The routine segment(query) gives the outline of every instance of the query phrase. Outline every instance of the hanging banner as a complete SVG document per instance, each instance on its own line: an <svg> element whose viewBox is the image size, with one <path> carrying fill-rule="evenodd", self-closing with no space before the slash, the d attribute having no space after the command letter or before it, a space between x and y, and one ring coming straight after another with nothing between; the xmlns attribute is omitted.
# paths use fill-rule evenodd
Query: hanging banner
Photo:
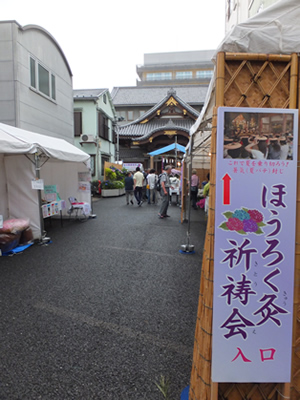
<svg viewBox="0 0 300 400"><path fill-rule="evenodd" d="M235 108L220 107L218 111L216 183L214 275L212 373L212 381L220 382L289 382L291 378L291 365L295 239L298 115L298 110Z"/></svg>

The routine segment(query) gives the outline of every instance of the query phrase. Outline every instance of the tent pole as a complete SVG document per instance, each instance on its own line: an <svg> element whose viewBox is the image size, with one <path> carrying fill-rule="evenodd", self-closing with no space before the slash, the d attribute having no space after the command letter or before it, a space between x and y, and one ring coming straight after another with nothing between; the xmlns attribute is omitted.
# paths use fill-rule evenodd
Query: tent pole
<svg viewBox="0 0 300 400"><path fill-rule="evenodd" d="M40 224L40 239L39 243L41 244L48 243L50 240L50 238L46 237L46 233L44 230L44 219L42 213L42 205L41 190L39 189L37 190L38 194L38 204L39 208ZM40 167L41 169L40 161L40 157L38 153L35 153L35 165L36 179L40 179Z"/></svg>
<svg viewBox="0 0 300 400"><path fill-rule="evenodd" d="M187 242L185 245L181 245L181 250L179 251L183 254L191 254L195 253L194 249L194 245L190 245L190 229L191 209L191 187L190 183L191 179L192 166L193 154L192 156L193 146L193 135L191 138L191 147L189 164L188 175L188 183L189 181L188 188L188 192L186 198L188 201L188 217L187 238Z"/></svg>
<svg viewBox="0 0 300 400"><path fill-rule="evenodd" d="M175 137L175 168L177 168L177 159L178 155L177 148L177 134Z"/></svg>
<svg viewBox="0 0 300 400"><path fill-rule="evenodd" d="M191 147L190 160L188 174L189 183L188 187L189 189L189 193L188 200L189 198L188 207L188 229L187 233L188 241L188 246L189 244L190 232L190 228L191 210L191 180L192 170L193 152L193 137L192 135L191 142Z"/></svg>

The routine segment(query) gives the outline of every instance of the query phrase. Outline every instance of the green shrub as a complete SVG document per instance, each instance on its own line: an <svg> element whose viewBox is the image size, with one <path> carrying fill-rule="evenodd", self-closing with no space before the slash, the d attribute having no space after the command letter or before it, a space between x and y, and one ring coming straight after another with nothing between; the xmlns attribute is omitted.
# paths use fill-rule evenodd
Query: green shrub
<svg viewBox="0 0 300 400"><path fill-rule="evenodd" d="M105 173L107 180L113 181L116 180L117 176L115 172L110 168L106 168L105 171Z"/></svg>
<svg viewBox="0 0 300 400"><path fill-rule="evenodd" d="M119 181L113 181L107 180L102 183L102 190L111 189L121 189L125 186L123 182Z"/></svg>

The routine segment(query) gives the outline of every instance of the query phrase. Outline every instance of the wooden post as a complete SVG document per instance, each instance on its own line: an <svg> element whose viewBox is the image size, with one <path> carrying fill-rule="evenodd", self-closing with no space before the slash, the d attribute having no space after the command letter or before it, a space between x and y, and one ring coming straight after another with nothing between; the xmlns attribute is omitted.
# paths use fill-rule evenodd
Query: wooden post
<svg viewBox="0 0 300 400"><path fill-rule="evenodd" d="M225 72L225 53L218 53L217 58L217 67L216 90L216 106L214 110L214 120L212 132L211 149L211 153L210 190L210 200L209 204L210 222L210 232L214 235L215 211L215 206L216 164L216 154L217 132L217 108L224 105ZM211 382L211 400L218 400L218 382ZM211 242L211 249L210 253L212 258L214 258L214 239ZM212 284L211 303L211 307L213 302L213 286ZM212 275L211 278L213 281L213 274L214 266L212 262L212 267L211 271ZM212 328L212 320L211 322L211 330Z"/></svg>
<svg viewBox="0 0 300 400"><path fill-rule="evenodd" d="M224 52L220 52L217 56L217 64L216 91L216 105L217 107L225 105L224 104L224 99L225 79L225 54Z"/></svg>
<svg viewBox="0 0 300 400"><path fill-rule="evenodd" d="M300 143L299 124L298 129L298 173L297 177L296 212L296 227L295 250L295 268L294 291L294 302L293 325L292 357L292 378L291 385L289 393L290 393L291 399L295 398L296 399L299 394L298 387L299 389L299 369L300 365L299 354L299 340L300 324L299 319L300 291L300 167L299 169L300 161ZM300 81L297 82L298 94L298 108L300 104ZM298 109L299 114L298 120L300 125L300 113Z"/></svg>
<svg viewBox="0 0 300 400"><path fill-rule="evenodd" d="M150 169L153 169L154 167L154 156L150 156Z"/></svg>
<svg viewBox="0 0 300 400"><path fill-rule="evenodd" d="M296 53L293 53L291 57L291 63L290 84L290 99L289 108L292 109L296 109L297 107L297 102L298 82L298 57Z"/></svg>

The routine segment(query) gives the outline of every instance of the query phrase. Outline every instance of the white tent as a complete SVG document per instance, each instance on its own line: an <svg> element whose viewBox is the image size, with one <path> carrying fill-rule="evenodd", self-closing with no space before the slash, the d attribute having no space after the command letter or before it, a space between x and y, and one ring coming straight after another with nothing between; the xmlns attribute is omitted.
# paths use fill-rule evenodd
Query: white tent
<svg viewBox="0 0 300 400"><path fill-rule="evenodd" d="M4 219L11 218L29 218L34 238L41 238L41 210L39 200L39 191L32 189L32 182L38 174L46 185L57 185L60 197L65 200L72 196L90 204L90 193L78 192L79 173L87 173L90 178L90 171L88 167L90 156L64 140L59 139L31 132L0 123L0 213ZM36 168L38 159L41 168Z"/></svg>
<svg viewBox="0 0 300 400"><path fill-rule="evenodd" d="M297 22L300 17L300 4L299 0L281 0L260 13L233 28L225 37L219 46L213 58L214 63L218 52L225 52L254 53L275 54L288 54L300 52L300 27ZM190 136L194 135L193 142L193 152L195 161L200 160L203 165L209 165L210 161L207 150L202 150L209 145L207 138L207 132L212 119L213 108L215 104L215 88L216 70L211 81L208 90L204 106L197 120L190 130Z"/></svg>

